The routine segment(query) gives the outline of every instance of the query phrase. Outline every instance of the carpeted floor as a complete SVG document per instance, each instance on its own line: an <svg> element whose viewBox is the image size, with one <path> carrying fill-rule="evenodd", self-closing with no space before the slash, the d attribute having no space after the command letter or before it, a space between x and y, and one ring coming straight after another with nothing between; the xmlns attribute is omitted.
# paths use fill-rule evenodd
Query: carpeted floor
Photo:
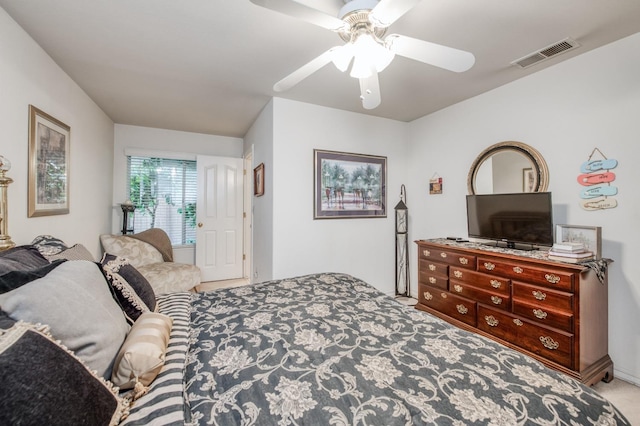
<svg viewBox="0 0 640 426"><path fill-rule="evenodd" d="M612 403L629 421L631 425L640 425L640 387L620 379L615 378L610 383L600 382L594 385L593 388L595 390Z"/></svg>

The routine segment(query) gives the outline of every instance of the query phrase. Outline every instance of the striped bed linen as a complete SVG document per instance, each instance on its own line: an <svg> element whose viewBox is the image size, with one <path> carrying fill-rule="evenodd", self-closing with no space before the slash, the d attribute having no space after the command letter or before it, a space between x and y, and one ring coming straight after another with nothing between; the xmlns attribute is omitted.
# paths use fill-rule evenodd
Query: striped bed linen
<svg viewBox="0 0 640 426"><path fill-rule="evenodd" d="M148 393L136 401L130 409L130 415L120 424L129 426L140 425L184 425L188 423L187 417L189 411L185 406L184 387L183 382L186 356L188 351L188 340L190 316L190 302L191 294L187 292L181 292L162 295L157 298L158 311L173 318L173 323L164 367L150 386Z"/></svg>

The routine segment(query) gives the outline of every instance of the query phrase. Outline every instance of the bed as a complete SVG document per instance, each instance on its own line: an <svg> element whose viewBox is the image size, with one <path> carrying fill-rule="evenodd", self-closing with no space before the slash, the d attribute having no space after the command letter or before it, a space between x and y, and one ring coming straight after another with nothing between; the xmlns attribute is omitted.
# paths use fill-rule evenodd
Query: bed
<svg viewBox="0 0 640 426"><path fill-rule="evenodd" d="M187 425L509 425L629 425L628 421L607 401L594 391L569 377L549 369L533 359L480 336L457 328L429 314L401 304L362 281L349 275L329 273L305 276L201 293L175 293L158 297L159 311L174 318L164 367L145 395L135 402L123 424L130 425L164 424Z"/></svg>

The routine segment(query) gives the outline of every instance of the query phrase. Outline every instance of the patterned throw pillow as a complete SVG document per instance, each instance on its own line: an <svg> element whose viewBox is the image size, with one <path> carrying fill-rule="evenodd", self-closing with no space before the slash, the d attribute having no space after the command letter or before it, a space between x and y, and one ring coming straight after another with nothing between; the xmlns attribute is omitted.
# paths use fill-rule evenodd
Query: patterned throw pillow
<svg viewBox="0 0 640 426"><path fill-rule="evenodd" d="M31 244L37 248L43 256L50 256L58 253L68 248L68 246L61 240L50 235L40 235L33 240Z"/></svg>
<svg viewBox="0 0 640 426"><path fill-rule="evenodd" d="M0 329L0 399L2 407L0 411L0 424L7 425L19 424L30 425L42 424L53 425L116 425L126 411L126 405L117 393L117 389L103 379L98 377L78 358L53 338L46 327L20 322L6 330Z"/></svg>
<svg viewBox="0 0 640 426"><path fill-rule="evenodd" d="M156 310L156 297L152 287L147 280L127 259L107 253L105 253L100 262L101 267L114 296L121 307L126 317L129 324L133 324L138 318L143 313Z"/></svg>
<svg viewBox="0 0 640 426"><path fill-rule="evenodd" d="M173 318L163 314L151 312L146 312L139 317L134 324L116 358L111 379L114 384L122 389L134 389L138 383L146 387L155 379L165 362L165 356L170 336Z"/></svg>

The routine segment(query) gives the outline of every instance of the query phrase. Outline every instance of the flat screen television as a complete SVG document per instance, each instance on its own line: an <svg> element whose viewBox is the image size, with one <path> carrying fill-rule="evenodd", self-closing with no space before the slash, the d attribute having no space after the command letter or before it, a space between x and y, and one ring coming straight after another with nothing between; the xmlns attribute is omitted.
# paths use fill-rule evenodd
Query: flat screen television
<svg viewBox="0 0 640 426"><path fill-rule="evenodd" d="M478 195L467 195L467 216L469 237L474 238L492 240L506 243L507 247L516 247L517 244L551 246L553 241L552 198L550 192L537 192L533 193L486 194Z"/></svg>

